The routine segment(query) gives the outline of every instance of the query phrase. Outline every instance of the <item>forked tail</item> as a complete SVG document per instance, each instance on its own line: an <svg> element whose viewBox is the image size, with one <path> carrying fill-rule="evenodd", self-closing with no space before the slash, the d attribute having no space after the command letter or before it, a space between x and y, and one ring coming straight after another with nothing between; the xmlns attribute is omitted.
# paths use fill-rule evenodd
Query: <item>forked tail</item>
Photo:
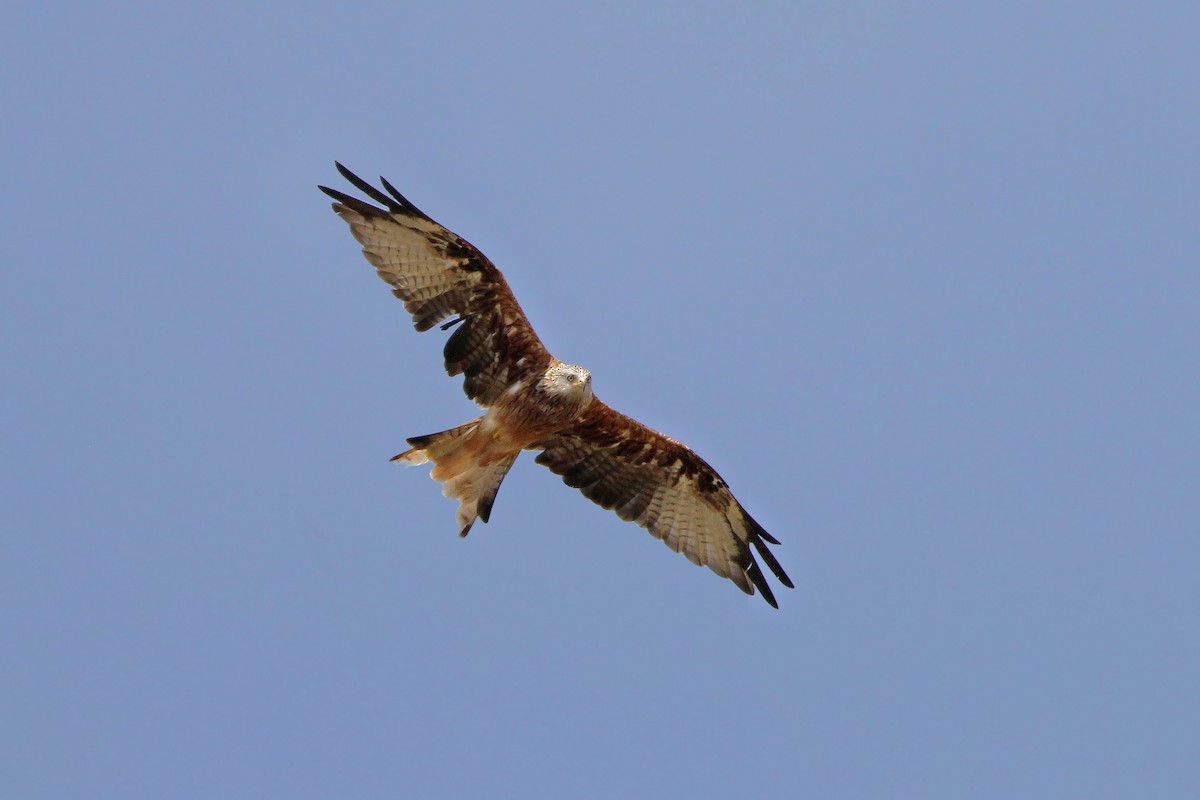
<svg viewBox="0 0 1200 800"><path fill-rule="evenodd" d="M520 452L496 452L492 439L478 432L480 418L464 425L442 432L408 439L411 449L392 458L393 462L415 465L433 461L435 465L431 473L433 479L443 484L443 494L460 502L455 518L460 527L459 536L466 536L477 517L487 523L500 484Z"/></svg>

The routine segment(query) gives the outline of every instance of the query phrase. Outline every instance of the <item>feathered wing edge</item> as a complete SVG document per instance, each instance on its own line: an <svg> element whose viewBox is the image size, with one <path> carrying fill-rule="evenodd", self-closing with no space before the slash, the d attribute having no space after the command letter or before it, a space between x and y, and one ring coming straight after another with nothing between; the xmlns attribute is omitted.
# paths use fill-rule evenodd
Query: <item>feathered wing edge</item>
<svg viewBox="0 0 1200 800"><path fill-rule="evenodd" d="M512 383L545 370L552 358L532 328L499 270L473 245L430 218L395 189L386 179L380 178L387 195L338 163L338 172L382 208L328 187L317 187L336 201L333 207L363 247L363 254L412 315L416 329L423 332L450 318L444 328L457 326L444 346L445 368L450 376L464 375L464 392L479 405L489 407Z"/></svg>
<svg viewBox="0 0 1200 800"><path fill-rule="evenodd" d="M568 430L540 441L532 448L541 450L536 461L562 477L565 483L602 507L614 511L623 520L635 522L694 563L705 566L734 583L747 594L761 593L765 601L778 609L778 603L755 556L755 551L784 587L795 587L767 544L781 544L746 512L714 469L685 445L647 428L596 400L585 414Z"/></svg>

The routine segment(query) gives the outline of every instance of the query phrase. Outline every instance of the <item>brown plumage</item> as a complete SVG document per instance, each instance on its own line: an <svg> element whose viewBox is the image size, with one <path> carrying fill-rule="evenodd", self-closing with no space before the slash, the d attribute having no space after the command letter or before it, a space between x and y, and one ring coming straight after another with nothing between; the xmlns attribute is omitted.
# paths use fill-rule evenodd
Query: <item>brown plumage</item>
<svg viewBox="0 0 1200 800"><path fill-rule="evenodd" d="M486 523L499 486L521 450L540 451L536 459L599 505L647 529L674 550L730 580L749 595L757 589L772 607L778 604L755 557L754 550L783 585L794 586L766 544L779 544L736 501L722 477L688 447L615 411L593 396L590 372L554 358L537 337L499 270L475 247L428 217L381 178L386 195L337 163L338 172L383 209L328 187L318 187L336 201L332 209L349 224L367 259L412 315L419 332L449 320L442 328L454 328L443 350L448 374L463 375L466 395L487 410L481 417L449 431L408 439L411 449L392 459L409 465L434 461L433 478L444 484L444 493L460 502L456 518L464 537L478 517Z"/></svg>

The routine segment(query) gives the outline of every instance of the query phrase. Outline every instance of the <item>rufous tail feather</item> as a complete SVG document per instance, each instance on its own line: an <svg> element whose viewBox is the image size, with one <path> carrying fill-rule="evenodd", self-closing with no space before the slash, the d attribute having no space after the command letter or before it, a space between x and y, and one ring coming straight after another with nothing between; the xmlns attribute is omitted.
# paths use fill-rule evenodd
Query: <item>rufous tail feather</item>
<svg viewBox="0 0 1200 800"><path fill-rule="evenodd" d="M392 458L393 462L416 465L433 461L435 465L430 475L433 479L443 484L443 494L460 502L455 518L460 528L459 535L465 537L477 518L487 522L500 484L520 452L502 453L495 452L494 442L478 431L480 420L476 420L448 431L408 439L411 449Z"/></svg>

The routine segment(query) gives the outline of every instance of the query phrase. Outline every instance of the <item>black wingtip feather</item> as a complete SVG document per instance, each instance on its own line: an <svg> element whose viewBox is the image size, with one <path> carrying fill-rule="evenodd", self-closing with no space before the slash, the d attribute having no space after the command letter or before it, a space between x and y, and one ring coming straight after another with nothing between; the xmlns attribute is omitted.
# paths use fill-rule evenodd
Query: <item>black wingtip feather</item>
<svg viewBox="0 0 1200 800"><path fill-rule="evenodd" d="M395 200L377 189L345 167L339 162L334 162L340 174L356 187L377 202L382 204L391 211L404 211L403 206L397 204Z"/></svg>
<svg viewBox="0 0 1200 800"><path fill-rule="evenodd" d="M350 209L366 217L387 217L387 212L361 200L325 186L318 186L319 189L337 201L337 203Z"/></svg>
<svg viewBox="0 0 1200 800"><path fill-rule="evenodd" d="M795 588L793 583L784 570L774 555L767 547L767 543L780 545L780 542L773 537L755 520L743 511L745 521L749 529L749 539L754 548L776 577L786 588Z"/></svg>
<svg viewBox="0 0 1200 800"><path fill-rule="evenodd" d="M788 588L795 588L793 583L775 557L773 553L769 550L764 542L759 539L754 539L753 544L759 555L767 565L779 581Z"/></svg>
<svg viewBox="0 0 1200 800"><path fill-rule="evenodd" d="M743 508L742 511L745 522L751 530L752 538L757 537L768 543L776 545L781 545L780 541L776 539L771 535L752 517Z"/></svg>
<svg viewBox="0 0 1200 800"><path fill-rule="evenodd" d="M774 595L769 586L761 569L757 563L752 561L750 565L746 570L746 573L752 583L758 590L766 602L774 608L778 609L779 607Z"/></svg>
<svg viewBox="0 0 1200 800"><path fill-rule="evenodd" d="M400 205L405 212L431 222L434 221L399 192L390 183L386 178L380 176L381 183L388 193L390 193Z"/></svg>
<svg viewBox="0 0 1200 800"><path fill-rule="evenodd" d="M766 531L759 526L757 530L758 535L765 541L771 544L777 545L781 545L780 541L776 539Z"/></svg>

